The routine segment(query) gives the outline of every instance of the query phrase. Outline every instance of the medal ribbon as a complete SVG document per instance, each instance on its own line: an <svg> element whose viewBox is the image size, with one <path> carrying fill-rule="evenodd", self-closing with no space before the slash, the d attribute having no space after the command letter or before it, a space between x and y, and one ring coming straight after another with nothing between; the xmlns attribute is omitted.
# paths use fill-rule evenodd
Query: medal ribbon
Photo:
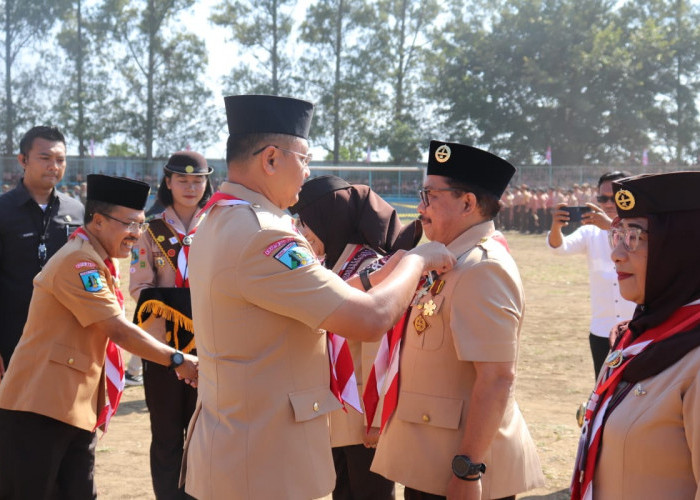
<svg viewBox="0 0 700 500"><path fill-rule="evenodd" d="M593 478L602 440L602 435L608 408L624 372L630 361L654 344L689 329L700 321L700 305L689 305L678 309L662 324L648 330L636 339L632 339L632 332L627 328L620 341L619 349L613 352L622 360L617 366L608 368L597 384L588 402L580 437L571 489L571 500L585 499L589 500L593 498L592 488Z"/></svg>
<svg viewBox="0 0 700 500"><path fill-rule="evenodd" d="M104 367L106 376L107 388L107 400L104 407L99 413L94 430L103 425L103 432L106 432L111 418L116 413L122 394L124 387L124 377L125 371L120 349L110 338L106 347L105 363ZM124 298L119 286L119 278L118 271L111 258L107 257L104 261L113 279L115 286L114 292L118 302L124 312ZM71 234L70 239L78 237L84 240L90 241L86 232L81 226Z"/></svg>

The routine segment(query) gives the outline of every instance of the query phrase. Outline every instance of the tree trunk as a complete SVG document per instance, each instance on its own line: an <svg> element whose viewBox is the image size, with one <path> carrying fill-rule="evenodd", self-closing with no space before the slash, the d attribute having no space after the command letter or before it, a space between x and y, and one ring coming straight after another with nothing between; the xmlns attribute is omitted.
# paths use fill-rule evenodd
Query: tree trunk
<svg viewBox="0 0 700 500"><path fill-rule="evenodd" d="M342 28L344 4L343 0L339 0L337 13L336 24L335 53L335 77L333 93L333 162L336 166L339 162L340 150L340 90L341 68L342 32Z"/></svg>
<svg viewBox="0 0 700 500"><path fill-rule="evenodd" d="M153 0L148 0L148 58L147 81L147 110L146 123L145 138L146 160L153 160L154 115L154 84L155 62L155 37L156 23L154 17L155 6Z"/></svg>
<svg viewBox="0 0 700 500"><path fill-rule="evenodd" d="M11 59L11 46L12 42L11 25L11 16L13 0L5 0L5 91L6 95L5 104L5 154L9 156L13 154L13 133L14 111L12 98L11 73L12 62Z"/></svg>

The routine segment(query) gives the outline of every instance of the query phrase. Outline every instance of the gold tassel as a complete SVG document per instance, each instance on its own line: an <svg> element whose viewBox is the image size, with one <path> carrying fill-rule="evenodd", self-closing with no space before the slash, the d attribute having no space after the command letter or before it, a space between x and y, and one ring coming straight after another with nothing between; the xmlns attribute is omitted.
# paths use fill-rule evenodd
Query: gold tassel
<svg viewBox="0 0 700 500"><path fill-rule="evenodd" d="M161 301L155 300L146 300L141 306L137 312L137 323L140 328L144 325L143 315L149 313L174 323L174 332L166 332L168 337L172 335L175 345L174 347L184 353L188 353L195 348L195 343L194 336L185 348L180 349L178 340L177 331L181 327L190 332L193 332L193 321L185 315ZM170 338L165 337L168 342Z"/></svg>

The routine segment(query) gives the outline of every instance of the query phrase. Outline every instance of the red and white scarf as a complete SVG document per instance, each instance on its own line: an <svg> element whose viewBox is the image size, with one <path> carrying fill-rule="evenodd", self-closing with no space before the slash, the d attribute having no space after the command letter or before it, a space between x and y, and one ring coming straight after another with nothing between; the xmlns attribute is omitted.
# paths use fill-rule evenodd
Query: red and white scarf
<svg viewBox="0 0 700 500"><path fill-rule="evenodd" d="M571 500L593 500L593 479L602 444L602 436L607 418L617 405L611 403L616 397L616 390L630 361L653 345L674 335L688 330L700 322L700 305L692 304L678 309L663 323L646 331L636 338L632 339L632 332L628 329L624 332L620 341L609 359L620 359L615 367L605 368L588 402L578 448L571 488Z"/></svg>
<svg viewBox="0 0 700 500"><path fill-rule="evenodd" d="M394 326L383 336L363 394L363 398L369 430L381 398L384 398L382 410L380 433L398 405L399 387L399 375L401 342L406 330L412 307L409 307ZM496 231L489 237L502 245L510 252L506 239L500 231ZM423 277L418 285L417 292L422 289L429 290L433 285L433 281Z"/></svg>
<svg viewBox="0 0 700 500"><path fill-rule="evenodd" d="M121 355L120 349L111 339L107 341L105 361L105 370L107 386L107 396L104 408L100 410L93 432L102 425L105 433L106 433L111 417L116 413L122 394L124 387L124 377L125 373L123 361ZM110 272L115 284L115 295L120 306L124 312L124 298L119 286L119 278L118 271L111 258L107 257L104 262ZM81 226L72 233L71 238L79 237L84 240L89 241L88 235Z"/></svg>

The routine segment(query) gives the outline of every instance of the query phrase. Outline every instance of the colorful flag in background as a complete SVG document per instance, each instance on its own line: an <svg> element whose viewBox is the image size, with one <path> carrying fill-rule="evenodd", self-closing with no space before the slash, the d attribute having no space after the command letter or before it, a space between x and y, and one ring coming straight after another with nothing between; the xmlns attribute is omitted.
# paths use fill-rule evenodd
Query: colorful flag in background
<svg viewBox="0 0 700 500"><path fill-rule="evenodd" d="M368 163L372 162L371 161L371 149L369 145L367 146L365 162Z"/></svg>
<svg viewBox="0 0 700 500"><path fill-rule="evenodd" d="M646 149L643 150L642 159L642 164L643 166L647 166L648 164L648 150Z"/></svg>
<svg viewBox="0 0 700 500"><path fill-rule="evenodd" d="M552 153L551 146L548 146L546 152L545 158L546 164L551 165L552 165Z"/></svg>

